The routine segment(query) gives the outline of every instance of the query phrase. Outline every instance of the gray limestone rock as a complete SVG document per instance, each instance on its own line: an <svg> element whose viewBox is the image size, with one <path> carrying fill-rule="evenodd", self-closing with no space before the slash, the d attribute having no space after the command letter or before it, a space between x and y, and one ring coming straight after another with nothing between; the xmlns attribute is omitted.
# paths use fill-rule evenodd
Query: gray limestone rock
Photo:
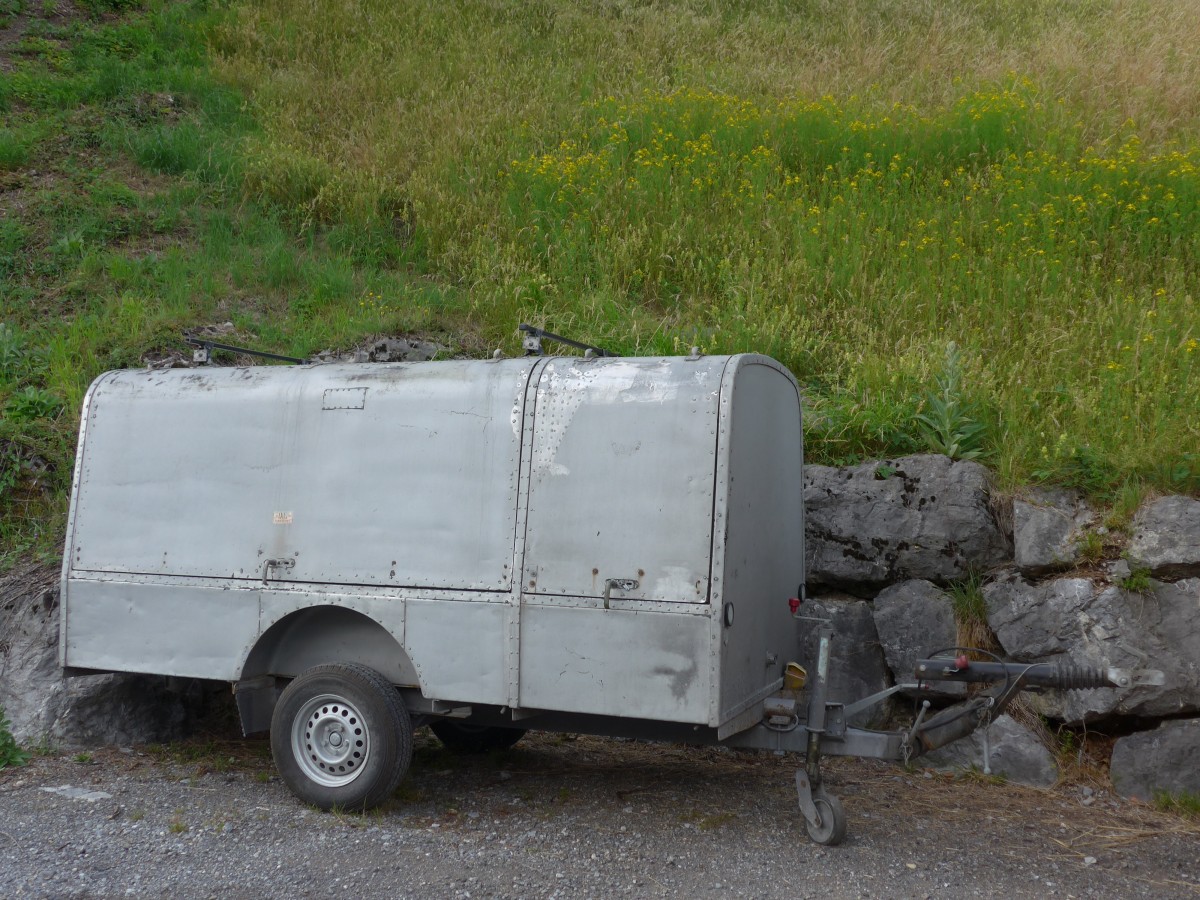
<svg viewBox="0 0 1200 900"><path fill-rule="evenodd" d="M1034 586L1015 574L984 587L989 623L1007 655L1016 661L1163 670L1166 682L1160 686L1138 686L1127 689L1102 688L1077 691L1051 691L1031 696L1031 702L1044 714L1075 724L1091 721L1113 714L1148 716L1178 715L1200 711L1200 578L1170 584L1153 581L1150 592L1139 594L1077 578L1062 578Z"/></svg>
<svg viewBox="0 0 1200 900"><path fill-rule="evenodd" d="M1056 782L1059 774L1053 755L1034 732L1019 723L1006 714L1001 714L991 725L987 733L991 774L1001 776L1012 782L1039 787L1048 787ZM983 735L980 730L967 737L920 757L917 764L941 771L959 771L974 768L983 770Z"/></svg>
<svg viewBox="0 0 1200 900"><path fill-rule="evenodd" d="M65 687L57 659L58 629L58 593L55 572L46 567L24 566L0 578L0 706L4 707L12 724L14 735L20 743L36 743L47 737Z"/></svg>
<svg viewBox="0 0 1200 900"><path fill-rule="evenodd" d="M1081 541L1088 528L1095 524L1096 515L1077 492L1058 490L1037 490L1024 499L1015 500L1013 505L1014 551L1016 565L1026 575L1036 576L1071 567L1078 560Z"/></svg>
<svg viewBox="0 0 1200 900"><path fill-rule="evenodd" d="M218 691L227 698L229 687L194 684L186 695L168 689L166 678L140 675L98 675L64 678L58 663L58 621L57 570L28 565L0 578L0 701L12 723L13 734L20 744L31 745L45 742L61 748L174 740L184 736Z"/></svg>
<svg viewBox="0 0 1200 900"><path fill-rule="evenodd" d="M1134 563L1150 569L1152 576L1160 578L1200 577L1200 501L1182 496L1169 496L1153 501L1142 508L1134 518L1132 539L1128 549L1128 556Z"/></svg>
<svg viewBox="0 0 1200 900"><path fill-rule="evenodd" d="M1129 578L1132 574L1131 568L1127 560L1123 559L1119 559L1110 562L1105 565L1105 569L1110 582L1117 583Z"/></svg>
<svg viewBox="0 0 1200 900"><path fill-rule="evenodd" d="M806 467L805 481L808 584L827 586L869 598L889 584L903 579L923 579L942 584L1004 563L1008 558L1008 545L990 509L987 469L978 464L937 455L918 455L842 469L819 466Z"/></svg>
<svg viewBox="0 0 1200 900"><path fill-rule="evenodd" d="M1164 721L1157 729L1136 733L1116 741L1111 759L1110 774L1117 792L1128 797L1151 800L1156 791L1200 796L1200 719Z"/></svg>
<svg viewBox="0 0 1200 900"><path fill-rule="evenodd" d="M843 595L830 595L808 600L800 610L805 617L830 619L834 630L829 663L829 701L851 703L890 686L889 675L873 620L870 603ZM816 669L818 654L817 623L801 619L797 623L801 639L802 655L801 662L808 671L811 684ZM850 719L851 724L868 727L879 725L887 716L890 706L885 702Z"/></svg>
<svg viewBox="0 0 1200 900"><path fill-rule="evenodd" d="M896 683L911 682L915 679L915 662L932 652L958 644L956 619L951 599L939 588L926 580L910 580L884 589L873 601L873 617L886 660ZM966 684L930 682L930 691L955 698L965 695Z"/></svg>

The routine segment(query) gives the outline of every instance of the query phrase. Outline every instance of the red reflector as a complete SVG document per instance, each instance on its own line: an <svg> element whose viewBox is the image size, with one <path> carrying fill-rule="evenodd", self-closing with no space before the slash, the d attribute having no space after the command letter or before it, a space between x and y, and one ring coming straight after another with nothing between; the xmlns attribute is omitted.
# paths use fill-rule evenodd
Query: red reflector
<svg viewBox="0 0 1200 900"><path fill-rule="evenodd" d="M792 597L794 598L789 598L788 603L790 610L793 615L797 613L801 603L801 600L798 598Z"/></svg>
<svg viewBox="0 0 1200 900"><path fill-rule="evenodd" d="M955 665L958 670L966 670L969 666L969 660L966 654L962 654L956 658Z"/></svg>

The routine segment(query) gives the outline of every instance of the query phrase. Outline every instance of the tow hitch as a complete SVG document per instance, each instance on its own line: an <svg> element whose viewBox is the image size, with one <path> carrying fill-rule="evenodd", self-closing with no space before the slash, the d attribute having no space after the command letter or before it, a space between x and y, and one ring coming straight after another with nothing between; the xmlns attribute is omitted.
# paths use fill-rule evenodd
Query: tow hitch
<svg viewBox="0 0 1200 900"><path fill-rule="evenodd" d="M727 744L805 753L805 766L795 776L799 805L810 839L822 845L840 844L846 833L846 819L841 803L825 790L819 763L822 755L887 759L905 763L988 726L1021 690L1117 688L1163 685L1162 671L1006 662L991 652L959 646L936 652L916 663L913 683L899 684L848 705L828 701L828 669L833 630L829 623L819 619L817 670L808 677L806 703L797 690L786 690L764 702L761 723L726 740ZM918 689L932 681L956 681L985 686L963 701L931 714L931 702L925 699L912 726L903 730L881 731L851 727L846 723L854 714L873 707L899 691ZM970 655L990 657L988 661L971 660Z"/></svg>

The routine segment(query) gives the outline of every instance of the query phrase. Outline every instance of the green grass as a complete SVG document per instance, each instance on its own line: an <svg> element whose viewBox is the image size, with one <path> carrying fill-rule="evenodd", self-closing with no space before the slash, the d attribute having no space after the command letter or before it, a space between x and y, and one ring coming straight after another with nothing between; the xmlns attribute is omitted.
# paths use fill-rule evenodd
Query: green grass
<svg viewBox="0 0 1200 900"><path fill-rule="evenodd" d="M1153 797L1155 807L1161 810L1178 814L1191 819L1200 819L1200 795L1188 792L1173 793L1161 790L1155 790Z"/></svg>
<svg viewBox="0 0 1200 900"><path fill-rule="evenodd" d="M1133 567L1130 574L1117 582L1121 588L1132 593L1147 594L1152 591L1153 585L1150 575L1150 569L1143 567Z"/></svg>
<svg viewBox="0 0 1200 900"><path fill-rule="evenodd" d="M986 626L987 618L987 607L983 592L982 577L973 573L966 578L949 585L946 590L954 611L956 621L962 626Z"/></svg>
<svg viewBox="0 0 1200 900"><path fill-rule="evenodd" d="M957 628L957 642L960 646L980 649L986 651L998 651L997 641L988 623L986 602L983 591L983 578L977 573L971 573L965 578L947 586L945 593L951 602Z"/></svg>
<svg viewBox="0 0 1200 900"><path fill-rule="evenodd" d="M0 567L30 549L48 555L60 543L80 401L93 376L180 352L182 329L232 322L231 340L297 356L349 346L377 333L425 332L480 356L498 344L517 352L515 325L525 319L625 353L764 351L782 359L806 385L808 459L836 463L933 449L990 463L1008 489L1032 480L1072 484L1121 507L1145 490L1200 492L1197 299L1200 242L1200 48L1186 38L1200 25L1198 0L1112 0L931 4L681 0L651 5L500 2L398 6L378 0L323 3L88 2L61 16L49 5L11 0L0 14L21 27L0 80L0 204Z"/></svg>
<svg viewBox="0 0 1200 900"><path fill-rule="evenodd" d="M1121 533L1127 533L1130 529L1133 518L1145 498L1146 492L1146 486L1138 480L1131 480L1126 482L1113 498L1113 503L1104 523L1108 529Z"/></svg>
<svg viewBox="0 0 1200 900"><path fill-rule="evenodd" d="M1023 90L975 93L934 114L900 110L884 115L820 100L767 109L725 95L655 94L629 106L602 107L591 126L550 153L518 160L507 171L507 217L492 232L487 270L528 271L530 306L550 317L560 297L589 296L600 327L627 308L692 326L692 339L711 351L762 349L784 360L808 384L817 402L810 456L836 460L911 449L914 417L928 447L953 450L964 437L977 453L991 444L1006 478L1062 480L1099 493L1136 472L1153 478L1195 442L1197 227L1197 153L1145 154L1133 139L1099 150L1054 149L1055 124ZM961 347L954 380L960 404L976 410L961 433L942 413L939 361L951 345ZM875 398L876 410L841 412L861 398ZM996 119L984 136L971 133L977 116ZM1192 487L1196 473L1186 466L1178 486ZM842 416L819 416L830 405ZM890 428L875 424L891 413Z"/></svg>
<svg viewBox="0 0 1200 900"><path fill-rule="evenodd" d="M1103 536L1094 531L1086 531L1079 540L1078 550L1080 559L1086 563L1097 564L1105 558L1107 551Z"/></svg>

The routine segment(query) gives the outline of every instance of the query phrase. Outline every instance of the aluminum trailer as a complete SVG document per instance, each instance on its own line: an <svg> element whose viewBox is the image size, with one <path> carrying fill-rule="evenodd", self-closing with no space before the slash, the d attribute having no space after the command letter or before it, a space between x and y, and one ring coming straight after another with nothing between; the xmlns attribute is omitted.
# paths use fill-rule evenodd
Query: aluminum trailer
<svg viewBox="0 0 1200 900"><path fill-rule="evenodd" d="M1003 666L996 690L898 733L847 728L848 708L827 701L830 628L804 617L803 441L800 390L787 369L763 355L703 356L669 358L554 357L388 364L266 366L110 372L95 380L84 401L62 577L60 661L66 672L136 672L231 682L246 734L270 730L275 763L294 794L320 807L367 808L386 800L409 768L413 726L427 723L451 747L508 747L527 729L567 730L797 751L807 758L797 778L799 801L812 839L837 844L846 829L841 806L820 784L822 753L907 759L970 731L1007 703L1016 674ZM806 687L784 678L806 628L820 628L819 659ZM1081 687L1139 676L1091 672Z"/></svg>

